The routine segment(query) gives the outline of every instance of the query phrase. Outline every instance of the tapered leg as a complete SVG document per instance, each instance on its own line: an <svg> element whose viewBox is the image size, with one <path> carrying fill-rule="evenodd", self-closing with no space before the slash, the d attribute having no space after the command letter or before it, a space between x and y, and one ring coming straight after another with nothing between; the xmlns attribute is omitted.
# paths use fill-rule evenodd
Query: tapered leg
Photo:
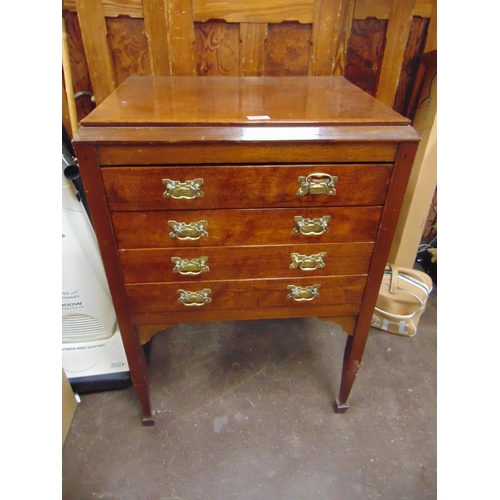
<svg viewBox="0 0 500 500"><path fill-rule="evenodd" d="M353 343L354 339L353 336L348 336L346 342L343 361L341 381L339 395L333 404L335 413L344 413L348 408L347 400L353 385L359 366L361 359L356 359L353 355Z"/></svg>
<svg viewBox="0 0 500 500"><path fill-rule="evenodd" d="M142 409L142 419L143 425L148 426L153 426L155 422L152 410L151 409L150 402L149 385L139 385L134 387L138 396Z"/></svg>
<svg viewBox="0 0 500 500"><path fill-rule="evenodd" d="M129 338L127 343L124 342L124 346L126 350L131 344L133 351L130 357L129 366L130 373L134 388L140 403L142 411L142 419L143 425L148 426L154 425L154 413L151 407L150 389L148 373L145 350L139 344L136 337L131 340Z"/></svg>
<svg viewBox="0 0 500 500"><path fill-rule="evenodd" d="M144 425L149 426L154 425L154 419L151 404L148 372L145 353L136 336L129 336L123 335L124 346L128 360L131 379L142 409L142 421Z"/></svg>
<svg viewBox="0 0 500 500"><path fill-rule="evenodd" d="M130 375L141 405L144 425L154 425L154 420L151 409L146 358L137 333L132 315L127 291L124 284L120 260L115 242L114 230L108 208L106 192L101 174L96 147L89 143L81 143L75 146L79 161L80 170L91 214L93 226L99 245L100 252L105 265L105 270L129 367Z"/></svg>
<svg viewBox="0 0 500 500"><path fill-rule="evenodd" d="M144 351L141 346L137 351L137 355L129 365L130 372L134 388L138 397L142 411L142 419L143 425L148 426L154 425L154 418L151 403L148 372L147 369L146 357Z"/></svg>
<svg viewBox="0 0 500 500"><path fill-rule="evenodd" d="M369 273L357 322L352 335L348 337L345 347L341 381L339 395L334 404L335 412L342 413L346 411L348 407L347 401L362 359L371 323L374 308L376 304L385 267L387 263L403 200L407 183L419 143L400 143L393 171L392 177L380 224L379 235L376 242Z"/></svg>

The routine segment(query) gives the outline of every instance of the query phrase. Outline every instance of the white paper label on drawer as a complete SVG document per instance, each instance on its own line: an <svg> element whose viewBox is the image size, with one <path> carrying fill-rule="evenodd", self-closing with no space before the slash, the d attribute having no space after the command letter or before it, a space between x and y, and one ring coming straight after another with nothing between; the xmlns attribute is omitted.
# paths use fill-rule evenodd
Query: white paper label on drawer
<svg viewBox="0 0 500 500"><path fill-rule="evenodd" d="M247 116L247 119L250 120L270 120L270 117L266 115L256 115L254 116Z"/></svg>

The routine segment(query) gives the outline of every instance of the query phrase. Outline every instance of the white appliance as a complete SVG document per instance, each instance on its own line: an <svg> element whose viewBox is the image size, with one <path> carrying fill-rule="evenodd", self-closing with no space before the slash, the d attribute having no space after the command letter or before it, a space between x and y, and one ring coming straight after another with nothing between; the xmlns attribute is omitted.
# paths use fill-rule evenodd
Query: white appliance
<svg viewBox="0 0 500 500"><path fill-rule="evenodd" d="M64 146L63 148L62 208L62 365L73 388L80 392L114 389L131 385L128 365L100 253L94 231L80 196L73 183L64 174Z"/></svg>

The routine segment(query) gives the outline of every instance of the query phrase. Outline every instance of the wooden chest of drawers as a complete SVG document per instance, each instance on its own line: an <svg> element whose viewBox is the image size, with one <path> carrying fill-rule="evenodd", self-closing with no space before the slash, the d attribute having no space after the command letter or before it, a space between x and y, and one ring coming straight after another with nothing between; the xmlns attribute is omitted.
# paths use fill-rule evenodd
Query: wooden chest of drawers
<svg viewBox="0 0 500 500"><path fill-rule="evenodd" d="M348 396L362 357L374 307L418 141L409 121L340 77L233 78L131 77L85 119L74 141L75 148L134 384L142 406L144 424L153 424L146 364L142 347L157 332L180 322L215 321L316 316L342 324L347 336L340 392L333 406L338 413L346 410Z"/></svg>

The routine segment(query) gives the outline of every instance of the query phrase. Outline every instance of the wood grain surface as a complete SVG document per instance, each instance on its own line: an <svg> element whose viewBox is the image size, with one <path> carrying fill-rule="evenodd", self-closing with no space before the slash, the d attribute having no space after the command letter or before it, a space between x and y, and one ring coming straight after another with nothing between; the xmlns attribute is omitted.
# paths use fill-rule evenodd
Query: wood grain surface
<svg viewBox="0 0 500 500"><path fill-rule="evenodd" d="M176 282L237 279L266 278L271 272L276 278L295 277L311 277L330 275L367 274L373 250L373 243L322 244L298 244L290 245L233 247L229 254L226 247L202 247L195 249L189 248L120 250L120 258L126 283ZM208 257L207 264L209 270L198 275L184 275L173 272L174 266L171 258L178 257L184 260L198 259L203 256ZM292 261L291 255L296 253L307 256L315 255L321 252L325 254L322 260L325 266L314 270L303 270L299 268L290 268Z"/></svg>
<svg viewBox="0 0 500 500"><path fill-rule="evenodd" d="M88 115L95 108L95 104L91 99L93 92L90 76L77 14L73 12L63 11L63 16L66 29L66 38L68 46L70 59L70 65L73 83L73 96L79 92L87 92L91 94L75 100L77 115L79 121Z"/></svg>
<svg viewBox="0 0 500 500"><path fill-rule="evenodd" d="M271 307L292 307L296 309L306 310L310 307L346 304L355 304L360 303L366 282L366 276L354 276L322 277L279 279L208 281L197 282L190 287L188 283L131 284L126 286L127 292L129 296L132 313L189 311L196 322L196 315L207 310L222 310L227 311L244 308L253 309ZM205 289L211 290L211 301L201 306L188 306L178 301L178 290L196 292ZM309 301L298 302L288 297L289 291L287 287L291 285L303 287L312 286L319 283L319 296Z"/></svg>
<svg viewBox="0 0 500 500"><path fill-rule="evenodd" d="M81 90L94 93L97 102L101 102L128 75L227 76L269 76L342 75L367 92L399 110L414 82L415 73L407 63L413 49L415 58L437 47L437 0L276 0L214 2L207 0L63 0L63 12L67 25L70 14L77 13L79 20L78 28L86 45L84 58L94 86L86 85ZM359 45L360 23L371 23L373 29L377 24L380 29L362 33L363 47ZM413 39L414 28L409 26L421 20L423 44ZM78 46L70 44L70 56L73 66L80 57ZM78 115L86 116L91 111L78 102Z"/></svg>
<svg viewBox="0 0 500 500"><path fill-rule="evenodd" d="M101 0L76 0L79 23L81 30L83 43L96 103L99 104L115 89L116 83L110 51L107 41L107 30L103 7Z"/></svg>
<svg viewBox="0 0 500 500"><path fill-rule="evenodd" d="M392 0L390 16L386 33L386 41L379 79L376 92L377 99L392 107L393 106L399 80L400 74L413 16L413 12L416 0Z"/></svg>
<svg viewBox="0 0 500 500"><path fill-rule="evenodd" d="M148 45L143 20L130 18L123 19L107 18L108 41L111 51L115 77L117 85L122 84L130 75L149 75L151 70L150 67Z"/></svg>
<svg viewBox="0 0 500 500"><path fill-rule="evenodd" d="M164 0L143 0L144 18L144 23L148 45L148 51L150 63L150 74L155 75L171 75L168 39L167 6Z"/></svg>
<svg viewBox="0 0 500 500"><path fill-rule="evenodd" d="M423 52L427 38L429 19L414 17L411 24L410 31L401 70L396 94L393 106L394 110L407 117L412 117L415 111L410 102L411 95L414 89L413 85L420 62L420 56Z"/></svg>
<svg viewBox="0 0 500 500"><path fill-rule="evenodd" d="M233 23L247 22L260 23L258 22L279 23L286 21L298 21L302 23L311 23L312 21L315 0L252 0L251 2L244 0L233 0L230 2L215 2L211 0L193 0L193 17L195 21L208 21L214 19L220 19Z"/></svg>
<svg viewBox="0 0 500 500"><path fill-rule="evenodd" d="M305 164L298 166L268 165L258 166L196 166L105 168L102 173L109 205L112 211L236 208L240 205L240 199L245 198L247 208L278 207L373 205L384 204L392 168L392 164L324 165ZM297 194L304 180L299 183L299 177L304 178L317 173L325 174L337 179L334 184L335 194ZM204 195L193 199L164 197L165 187L163 179L184 183L198 179L204 180L200 190ZM196 197L193 191L188 194ZM323 175L322 179L330 180Z"/></svg>
<svg viewBox="0 0 500 500"><path fill-rule="evenodd" d="M387 20L371 19L364 20L354 20L349 41L346 59L346 64L344 73L344 77L370 95L374 96L376 92L385 43L385 35L387 27Z"/></svg>
<svg viewBox="0 0 500 500"><path fill-rule="evenodd" d="M332 207L326 208L266 209L244 209L201 211L195 210L173 211L117 212L111 213L118 247L122 249L141 248L182 247L193 247L232 245L249 245L311 243L366 242L375 241L382 209L378 207ZM172 229L169 225L169 221L188 224L207 221L206 231L208 235L195 241L185 241L170 237ZM331 216L328 232L317 236L309 236L294 233L296 227L295 216L300 216L306 219L317 219L326 216Z"/></svg>
<svg viewBox="0 0 500 500"><path fill-rule="evenodd" d="M308 73L308 69L311 45L311 38L312 32L311 25L304 25L297 23L285 23L281 24L270 24L268 27L268 32L265 44L266 61L265 66L265 76L306 76Z"/></svg>
<svg viewBox="0 0 500 500"><path fill-rule="evenodd" d="M195 23L195 32L197 65L197 72L199 76L238 76L240 72L240 54L239 25L222 22L208 22L206 23Z"/></svg>
<svg viewBox="0 0 500 500"><path fill-rule="evenodd" d="M83 122L87 125L147 125L205 124L258 125L289 124L327 124L408 125L409 121L382 103L369 97L365 93L342 77L331 77L321 76L308 78L290 77L285 79L277 77L213 77L209 78L155 77L132 76Z"/></svg>
<svg viewBox="0 0 500 500"><path fill-rule="evenodd" d="M345 133L347 142L342 142L342 131L329 137L327 133L323 134L321 129L316 132L311 130L310 139L302 141L297 136L302 130L283 131L264 128L253 135L244 130L230 129L227 134L221 133L226 138L212 141L205 141L197 134L182 133L179 137L179 143L174 142L167 146L153 146L146 148L141 146L125 145L119 147L102 145L99 149L99 159L102 165L152 165L179 164L189 154L190 164L217 164L223 161L241 163L253 162L260 164L296 161L298 155L307 154L308 162L330 163L335 162L370 162L374 161L391 162L395 160L397 148L391 141L398 137L411 141L419 140L418 136L410 127L400 130L384 131L382 127L356 127L351 133ZM163 129L153 130L143 136L144 140L149 136L153 140L165 135ZM125 131L124 137L141 134L135 127ZM260 138L266 137L273 142L272 146L256 142ZM83 139L82 127L77 136ZM367 134L361 143L364 128ZM189 143L189 136L193 137L193 142ZM94 137L93 132L86 137ZM273 140L273 131L276 136Z"/></svg>
<svg viewBox="0 0 500 500"><path fill-rule="evenodd" d="M240 61L241 65L241 76L263 76L265 73L265 44L268 34L268 23L240 23L241 57Z"/></svg>

